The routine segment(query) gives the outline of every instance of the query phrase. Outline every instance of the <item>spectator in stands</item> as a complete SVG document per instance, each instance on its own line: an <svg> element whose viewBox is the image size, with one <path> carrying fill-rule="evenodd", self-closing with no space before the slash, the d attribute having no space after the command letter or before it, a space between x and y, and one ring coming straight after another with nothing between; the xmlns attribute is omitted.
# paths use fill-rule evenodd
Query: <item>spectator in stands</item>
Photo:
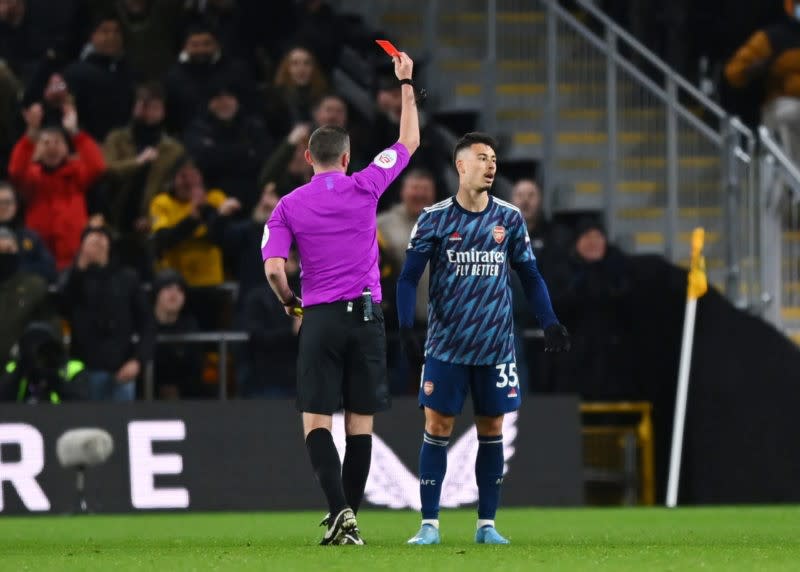
<svg viewBox="0 0 800 572"><path fill-rule="evenodd" d="M327 125L332 125L346 129L348 124L348 111L346 101L341 97L332 93L328 93L321 97L312 107L312 116L313 122L316 127Z"/></svg>
<svg viewBox="0 0 800 572"><path fill-rule="evenodd" d="M133 101L134 77L125 57L121 23L114 14L100 17L94 25L88 43L83 50L79 61L70 64L64 71L64 78L73 96L83 128L96 139L103 140L113 128L127 125Z"/></svg>
<svg viewBox="0 0 800 572"><path fill-rule="evenodd" d="M205 331L219 328L219 315L223 302L218 287L224 281L224 273L222 251L218 244L221 240L222 230L230 217L240 209L240 202L234 198L229 198L219 189L207 191L201 173L187 156L176 163L169 192L156 195L150 206L153 238L159 269L171 268L181 273L190 289L188 305Z"/></svg>
<svg viewBox="0 0 800 572"><path fill-rule="evenodd" d="M7 158L19 134L19 94L21 90L21 85L9 68L0 59L0 156ZM7 161L0 160L0 178L5 178L7 174Z"/></svg>
<svg viewBox="0 0 800 572"><path fill-rule="evenodd" d="M40 276L22 270L19 242L16 233L7 226L0 226L0 316L2 316L2 327L0 327L0 362L4 362L8 357L11 349L29 323L33 321L52 318L52 314L48 300L47 284Z"/></svg>
<svg viewBox="0 0 800 572"><path fill-rule="evenodd" d="M512 272L511 279L515 341L515 355L517 359L517 371L523 393L528 390L532 371L536 379L540 379L543 364L539 356L543 348L540 340L532 340L525 337L525 330L541 327L533 318L529 309L524 288L517 274ZM512 203L519 209L526 223L533 250L540 268L547 266L544 246L546 241L546 225L542 211L542 198L540 189L533 180L524 178L517 181L512 188Z"/></svg>
<svg viewBox="0 0 800 572"><path fill-rule="evenodd" d="M800 3L796 0L785 0L786 16L769 27L757 31L741 46L727 63L724 70L726 79L734 88L743 88L754 82L761 82L764 86L764 104L762 108L762 121L770 128L777 131L791 155L796 159L800 159L800 22Z"/></svg>
<svg viewBox="0 0 800 572"><path fill-rule="evenodd" d="M15 190L9 183L0 182L0 225L7 226L15 232L19 245L20 267L22 271L38 274L48 282L54 282L56 278L56 269L54 259L37 234L24 226L22 214L19 204L19 199Z"/></svg>
<svg viewBox="0 0 800 572"><path fill-rule="evenodd" d="M545 245L548 226L542 211L542 194L537 184L531 179L520 179L513 185L511 201L520 211L526 222L528 232L535 255L539 257Z"/></svg>
<svg viewBox="0 0 800 572"><path fill-rule="evenodd" d="M359 145L359 134L354 133L349 122L349 114L347 104L343 98L336 94L330 93L325 95L316 102L312 108L313 127L328 125L340 127L350 132L352 154L349 168L351 172L359 170L369 164L373 157L368 152L367 145Z"/></svg>
<svg viewBox="0 0 800 572"><path fill-rule="evenodd" d="M298 124L272 153L264 164L259 177L259 186L263 188L270 184L275 184L275 191L279 197L284 196L299 186L307 183L313 175L313 169L305 159L304 155L310 134L310 126L306 124Z"/></svg>
<svg viewBox="0 0 800 572"><path fill-rule="evenodd" d="M154 372L156 394L159 399L172 399L203 396L201 380L203 358L198 344L186 342L166 342L155 345ZM185 310L186 292L186 284L179 272L171 269L166 269L159 272L153 281L154 315L157 335L165 334L169 335L190 334L198 331L198 325L195 317Z"/></svg>
<svg viewBox="0 0 800 572"><path fill-rule="evenodd" d="M628 304L630 288L626 257L616 248L609 244L603 227L595 217L585 217L577 222L572 252L567 265L557 273L553 272L552 287L554 308L571 333L572 345L569 358L557 360L555 392L576 393L588 400L636 399L637 395L633 378L630 356L632 321Z"/></svg>
<svg viewBox="0 0 800 572"><path fill-rule="evenodd" d="M330 4L324 0L302 0L295 3L296 8L294 36L298 44L306 46L317 56L324 71L329 75L339 60L346 37L353 22L347 20L336 12Z"/></svg>
<svg viewBox="0 0 800 572"><path fill-rule="evenodd" d="M27 109L37 103L43 107L44 115L42 122L42 127L62 126L63 112L66 107L75 107L75 100L63 76L63 71L67 63L63 58L52 52L48 52L36 69L32 77L26 85L22 98L21 107Z"/></svg>
<svg viewBox="0 0 800 572"><path fill-rule="evenodd" d="M18 343L18 358L5 362L0 373L0 401L13 401L30 404L48 403L56 404L66 401L85 399L87 395L88 376L82 361L68 359L60 331L53 324L46 322L32 322L25 329Z"/></svg>
<svg viewBox="0 0 800 572"><path fill-rule="evenodd" d="M44 50L36 29L28 14L26 0L3 0L0 4L0 59L6 63L16 78L24 84L29 80Z"/></svg>
<svg viewBox="0 0 800 572"><path fill-rule="evenodd" d="M27 131L14 147L9 166L9 175L26 202L26 225L39 234L49 250L54 256L57 270L62 270L70 264L79 248L81 232L88 222L86 195L88 189L103 172L105 165L101 151L90 135L78 129L78 116L73 107L65 107L63 129L52 127L41 129L43 110L41 105L35 104L23 112ZM69 157L68 137L77 152L77 157Z"/></svg>
<svg viewBox="0 0 800 572"><path fill-rule="evenodd" d="M274 84L266 93L266 115L269 126L279 135L287 133L291 127L300 123L311 122L313 105L328 92L328 83L313 54L303 47L294 47L282 58L275 75Z"/></svg>
<svg viewBox="0 0 800 572"><path fill-rule="evenodd" d="M392 269L399 273L403 266L412 230L424 208L433 204L436 196L436 190L433 178L429 172L419 169L412 169L404 175L400 192L401 202L382 214L378 216L377 222ZM416 321L422 327L427 323L428 287L428 270L426 269L420 281L420 285L417 290ZM398 274L395 273L391 280L396 281Z"/></svg>
<svg viewBox="0 0 800 572"><path fill-rule="evenodd" d="M241 309L247 294L250 290L264 285L264 265L259 246L262 238L266 222L280 199L276 191L275 183L269 183L265 187L258 202L252 210L249 217L226 225L221 229L223 249L229 254L234 265L233 274L238 280L237 308ZM242 323L241 319L236 322ZM237 311L237 316L241 313Z"/></svg>
<svg viewBox="0 0 800 572"><path fill-rule="evenodd" d="M190 123L185 132L185 145L211 188L223 188L227 194L238 199L244 212L249 212L258 200L258 176L262 161L273 145L262 120L242 109L235 85L223 82L211 88L207 112Z"/></svg>
<svg viewBox="0 0 800 572"><path fill-rule="evenodd" d="M422 210L434 202L436 194L435 183L430 173L420 169L412 169L403 176L401 187L401 202L379 216L377 220L381 258L382 289L386 286L383 299L384 312L387 317L387 330L398 329L394 321L394 299L395 285L404 263L411 233ZM396 362L392 359L388 365L391 373L390 387L393 394L405 394L418 385L419 379L413 379L417 375L409 373L406 361L401 359ZM415 325L419 330L419 336L424 338L427 321L429 270L426 268L420 280L415 311ZM399 346L393 342L390 354L394 357L400 355Z"/></svg>
<svg viewBox="0 0 800 572"><path fill-rule="evenodd" d="M253 47L246 44L246 39L241 32L243 26L241 9L237 0L184 0L183 7L184 27L199 21L205 22L216 30L222 48L228 55L242 59L248 56L248 49Z"/></svg>
<svg viewBox="0 0 800 572"><path fill-rule="evenodd" d="M121 23L128 62L140 81L158 81L163 77L177 54L179 34L178 30L182 0L122 0L116 3L117 13Z"/></svg>
<svg viewBox="0 0 800 572"><path fill-rule="evenodd" d="M42 94L41 101L44 111L44 117L41 124L45 127L54 126L58 127L62 125L65 108L75 107L75 99L71 92L62 74L58 72L54 72L48 78Z"/></svg>
<svg viewBox="0 0 800 572"><path fill-rule="evenodd" d="M118 265L111 256L111 236L104 227L87 227L83 233L80 247L73 266L64 274L60 292L61 310L71 327L71 355L84 362L88 371L89 395L94 400L129 401L135 399L136 380L153 354L154 332L152 313L146 301L138 276L134 270Z"/></svg>
<svg viewBox="0 0 800 572"><path fill-rule="evenodd" d="M368 128L371 149L377 150L386 148L395 143L399 127L401 104L401 87L391 68L386 76L383 69L378 70L379 75L376 84L376 89L374 102L375 116ZM452 153L452 146L449 142L445 143L427 117L424 109L419 112L421 135L421 145L411 158L408 169L422 169L428 172L432 177L437 188L445 188L444 171L451 169ZM400 198L401 181L397 180L389 186L381 198L378 210L382 211L394 205Z"/></svg>
<svg viewBox="0 0 800 572"><path fill-rule="evenodd" d="M183 48L176 62L172 65L165 78L165 85L167 92L168 118L169 124L175 132L182 132L193 119L204 114L207 109L212 90L221 84L235 85L243 107L253 109L255 87L249 71L243 63L230 57L221 50L216 33L208 26L201 23L195 23L186 30Z"/></svg>
<svg viewBox="0 0 800 572"><path fill-rule="evenodd" d="M246 398L267 397L265 398L286 397L294 395L298 340L301 320L287 315L283 306L267 288L253 288L247 295L244 306L246 319L245 328L250 337L247 346L246 358L239 373L239 396ZM295 291L299 286L299 263L296 253L292 252L286 262L286 269L290 287Z"/></svg>
<svg viewBox="0 0 800 572"><path fill-rule="evenodd" d="M155 83L146 83L137 88L132 121L127 127L114 130L106 138L103 149L107 164L108 218L110 224L119 237L115 247L121 262L136 268L144 279L151 279L153 261L149 246L150 225L149 206L156 194L165 190L175 165L184 153L183 145L165 133L165 95L162 87Z"/></svg>

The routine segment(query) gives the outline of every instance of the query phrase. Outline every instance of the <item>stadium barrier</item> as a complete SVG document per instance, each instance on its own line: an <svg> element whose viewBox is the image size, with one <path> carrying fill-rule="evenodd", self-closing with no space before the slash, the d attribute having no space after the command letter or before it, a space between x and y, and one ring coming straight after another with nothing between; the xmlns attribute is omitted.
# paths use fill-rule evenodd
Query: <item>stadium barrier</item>
<svg viewBox="0 0 800 572"><path fill-rule="evenodd" d="M75 508L77 495L74 470L61 468L56 455L56 442L63 433L74 428L93 427L109 432L114 441L114 452L105 464L86 470L85 495L89 512L112 513L163 510L185 511L321 509L325 504L310 469L294 404L287 400L231 401L115 404L75 403L55 407L2 404L0 413L0 514L67 513ZM528 398L518 414L508 414L504 427L506 467L503 506L574 506L583 504L580 422L576 397L533 397ZM375 507L419 509L418 481L415 475L423 420L414 398L395 399L392 409L377 418L371 470L365 501ZM444 484L442 503L445 507L472 506L478 500L473 468L478 441L466 415L458 420L448 455L449 472ZM334 438L342 454L344 442L343 422L340 416L335 419Z"/></svg>
<svg viewBox="0 0 800 572"><path fill-rule="evenodd" d="M188 334L164 334L157 336L157 343L185 343L216 344L216 350L218 357L216 364L218 385L218 399L223 400L228 398L227 390L228 386L228 368L231 343L243 343L249 341L249 333L241 331L217 331L215 332L200 332ZM143 396L145 400L152 401L155 396L155 373L152 362L145 366L143 377ZM524 340L539 339L543 338L543 331L539 329L527 329L522 332ZM397 338L397 333L389 332L386 339L392 342Z"/></svg>

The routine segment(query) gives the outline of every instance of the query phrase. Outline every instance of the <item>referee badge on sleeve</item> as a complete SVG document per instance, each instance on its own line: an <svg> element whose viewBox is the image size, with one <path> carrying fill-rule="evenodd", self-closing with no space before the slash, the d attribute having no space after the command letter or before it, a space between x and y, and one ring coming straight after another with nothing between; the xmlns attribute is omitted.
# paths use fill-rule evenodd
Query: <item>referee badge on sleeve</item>
<svg viewBox="0 0 800 572"><path fill-rule="evenodd" d="M389 169L393 167L396 163L397 159L397 152L393 149L385 149L380 153L376 156L373 162L378 166L384 169Z"/></svg>

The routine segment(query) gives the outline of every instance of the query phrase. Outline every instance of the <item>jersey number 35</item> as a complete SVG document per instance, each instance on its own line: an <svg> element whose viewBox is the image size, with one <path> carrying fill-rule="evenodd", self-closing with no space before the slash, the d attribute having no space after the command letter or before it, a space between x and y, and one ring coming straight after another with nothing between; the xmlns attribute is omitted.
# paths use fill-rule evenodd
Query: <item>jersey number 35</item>
<svg viewBox="0 0 800 572"><path fill-rule="evenodd" d="M518 378L516 368L516 363L512 362L507 364L499 364L495 366L498 372L499 381L495 384L499 388L503 388L507 386L512 387L516 387L518 384Z"/></svg>

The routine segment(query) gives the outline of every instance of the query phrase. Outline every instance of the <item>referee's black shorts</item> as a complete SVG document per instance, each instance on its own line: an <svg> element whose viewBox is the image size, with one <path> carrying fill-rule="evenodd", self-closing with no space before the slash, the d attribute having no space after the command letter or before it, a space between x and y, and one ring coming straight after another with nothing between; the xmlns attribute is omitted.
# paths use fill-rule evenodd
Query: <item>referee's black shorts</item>
<svg viewBox="0 0 800 572"><path fill-rule="evenodd" d="M386 358L386 338L383 313L377 302L373 306L374 320L365 323L359 300L351 302L338 302L305 307L299 338L297 393L297 408L304 413L331 414L341 409L359 414L373 414L389 408L390 400L388 388Z"/></svg>

